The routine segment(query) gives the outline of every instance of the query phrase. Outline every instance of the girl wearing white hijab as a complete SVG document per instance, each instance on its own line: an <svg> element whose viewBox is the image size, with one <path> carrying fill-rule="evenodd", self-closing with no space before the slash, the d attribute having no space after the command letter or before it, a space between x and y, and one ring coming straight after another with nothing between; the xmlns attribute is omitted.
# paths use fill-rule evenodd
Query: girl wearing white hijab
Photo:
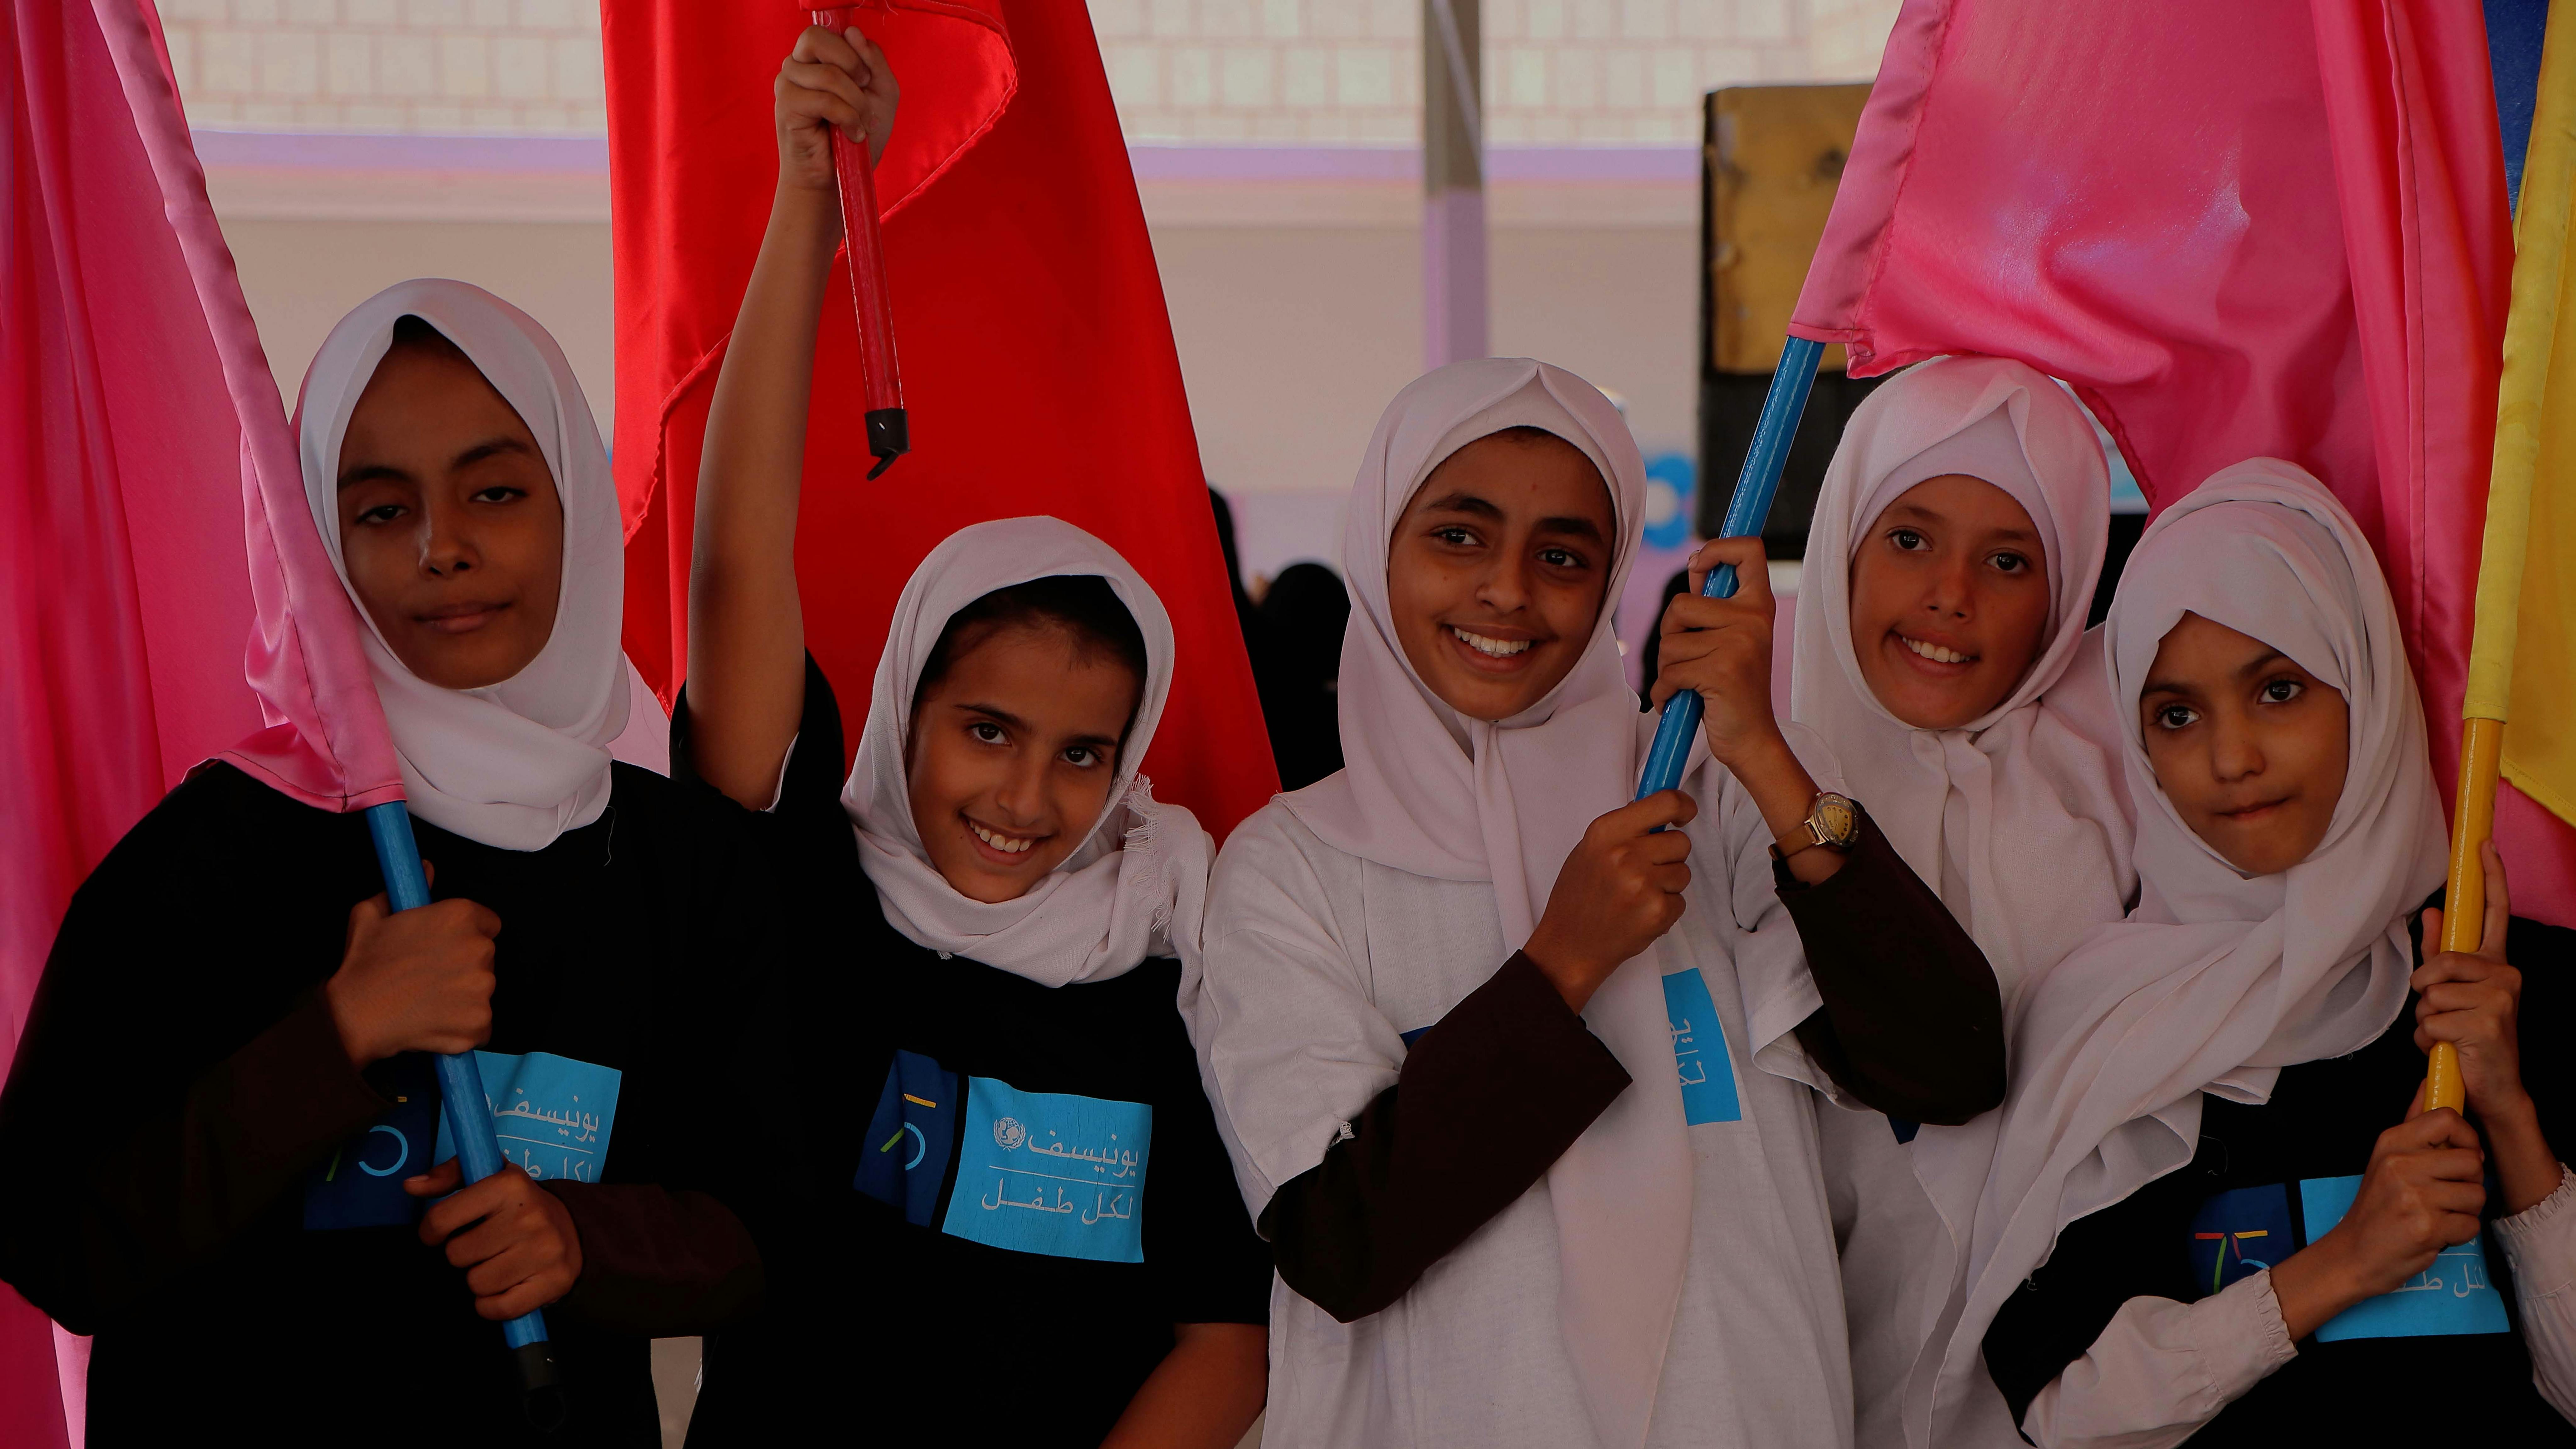
<svg viewBox="0 0 2576 1449"><path fill-rule="evenodd" d="M2023 988L2093 927L2120 916L2135 882L2119 847L2126 815L2092 689L2083 687L2085 622L2106 551L2109 490L2103 453L2089 423L2068 393L2024 364L2000 359L1955 356L1920 365L1886 382L1855 412L1831 463L1811 528L1796 620L1791 716L1823 737L1901 855L1940 892L1989 957L2010 1013ZM1948 478L1981 480L2018 505L2034 534L2022 546L2046 613L2036 649L1986 648L1955 676L1964 722L1935 722L1919 712L1939 696L1920 687L1908 700L1883 701L1871 680L1891 677L1873 666L1915 634L1978 629L1987 619L1935 583L1890 620L1859 607L1857 623L1883 626L1870 638L1858 638L1854 592L1862 551L1889 552L1888 533L1912 532L1896 542L1918 556L1946 545L1911 507L1916 487ZM2055 692L2073 673L2079 687Z"/></svg>
<svg viewBox="0 0 2576 1449"><path fill-rule="evenodd" d="M2576 1405L2565 1288L2576 1275L2576 1193L2538 1130L2563 1074L2518 1068L2516 1012L2556 1025L2564 989L2506 966L2502 866L2491 858L2486 954L2436 957L2410 980L2409 912L2444 876L2444 823L2393 604L2370 549L2343 508L2294 465L2260 458L2219 473L2151 525L2127 567L2103 642L2138 821L2141 904L2037 981L2015 1031L2013 1081L1972 1234L1966 1303L1941 1381L1948 1393L1982 1357L2028 1438L2043 1446L2280 1443L2282 1436L2396 1443L2455 1430L2470 1404L2480 1436L2523 1445L2576 1438L2549 1404ZM2408 1112L2430 1040L2454 1040L2476 1064L2471 1109L2488 1142L2453 1112ZM2488 1155L2503 1177L2500 1205L2479 1184ZM2480 1215L2507 1251L2487 1253Z"/></svg>
<svg viewBox="0 0 2576 1449"><path fill-rule="evenodd" d="M1796 619L1791 716L1823 737L1905 861L1931 883L1993 964L2009 1022L2033 982L2097 925L2119 919L2135 887L2126 855L2127 810L2084 626L2107 546L2108 475L2092 425L2066 391L2021 362L1965 356L1930 361L1887 380L1852 417L1830 465L1811 527ZM1916 1178L1922 1164L1900 1143L1917 1125L1832 1113L1823 1123L1850 1317L1862 1449L1926 1443L1930 1365L1921 1362L1956 1294L1959 1232ZM1990 1387L1972 1382L1973 1398L1948 1409L1941 1442L1997 1446L2018 1443ZM1979 1174L1963 1166L1949 1199L1973 1199Z"/></svg>
<svg viewBox="0 0 2576 1449"><path fill-rule="evenodd" d="M1770 603L1756 541L1715 544L1700 561L1743 564L1746 589L1733 601L1685 600L1664 635L1665 684L1700 689L1731 770L1697 756L1686 788L1628 805L1653 722L1624 684L1607 608L1637 548L1645 479L1635 446L1608 400L1572 373L1527 360L1489 358L1446 366L1405 388L1382 417L1354 485L1343 563L1354 601L1337 688L1346 770L1259 811L1229 838L1211 881L1205 986L1192 1021L1232 1137L1238 1178L1279 1261L1266 1444L1847 1444L1851 1410L1810 1086L1853 1090L1959 1121L1997 1099L1997 1013L1991 977L1966 938L1857 811L1809 835L1832 772L1810 738L1793 755L1767 700Z"/></svg>
<svg viewBox="0 0 2576 1449"><path fill-rule="evenodd" d="M714 1103L741 1054L775 909L726 819L609 752L629 716L630 672L620 651L621 541L607 463L581 392L553 339L517 309L462 283L416 280L364 302L330 334L309 370L298 420L311 517L359 616L437 902L390 917L363 821L299 804L223 758L206 764L129 833L85 884L67 916L0 1109L0 1161L18 1184L0 1221L0 1272L59 1321L93 1333L91 1443L169 1443L217 1424L256 1424L276 1443L324 1442L402 1402L408 1432L500 1443L526 1433L494 1321L545 1305L570 1391L572 1443L630 1442L654 1424L648 1339L713 1330L750 1306L762 1263L735 1205L754 1176L733 1164L751 1128L725 1122ZM459 1193L452 1159L432 1169L442 1131L426 1053L478 1047L510 1168ZM296 1361L296 1412L280 1416L274 1374L285 1344Z"/></svg>
<svg viewBox="0 0 2576 1449"><path fill-rule="evenodd" d="M710 1342L692 1442L805 1443L852 1434L854 1365L895 1374L855 1418L890 1443L1005 1438L1024 1444L1232 1447L1260 1411L1269 1264L1233 1187L1178 1004L1193 992L1210 841L1188 809L1156 801L1143 769L1175 677L1174 633L1161 601L1133 567L1102 540L1054 517L1015 518L963 527L928 553L897 600L847 779L831 683L804 652L793 545L812 354L839 222L825 129L846 91L891 86L880 56L816 27L784 65L776 106L782 161L777 205L716 385L697 497L689 684L675 725L675 765L752 809L773 868L809 909L808 960L775 1026L784 1096L833 1105L806 1143L796 1284L773 1297L766 1323Z"/></svg>

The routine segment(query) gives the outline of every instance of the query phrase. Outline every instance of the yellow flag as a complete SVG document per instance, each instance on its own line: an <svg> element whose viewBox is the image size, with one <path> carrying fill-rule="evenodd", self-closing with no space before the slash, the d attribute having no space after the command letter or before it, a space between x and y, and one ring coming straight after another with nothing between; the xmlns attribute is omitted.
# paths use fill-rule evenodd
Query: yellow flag
<svg viewBox="0 0 2576 1449"><path fill-rule="evenodd" d="M2570 824L2576 822L2576 268L2568 267L2572 207L2576 207L2576 5L2563 0L2552 7L2517 219L2516 256L2500 386L2497 443L2491 480L2464 715L2509 721L2502 744L2502 775Z"/></svg>

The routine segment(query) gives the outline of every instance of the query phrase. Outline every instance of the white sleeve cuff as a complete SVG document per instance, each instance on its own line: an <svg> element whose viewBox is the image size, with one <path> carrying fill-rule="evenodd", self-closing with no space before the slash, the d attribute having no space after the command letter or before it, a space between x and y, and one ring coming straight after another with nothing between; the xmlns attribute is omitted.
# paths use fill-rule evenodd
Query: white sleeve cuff
<svg viewBox="0 0 2576 1449"><path fill-rule="evenodd" d="M2561 1182L2549 1196L2518 1214L2495 1220L2491 1225L2507 1254L2520 1297L2548 1297L2576 1285L2576 1176L2563 1165Z"/></svg>
<svg viewBox="0 0 2576 1449"><path fill-rule="evenodd" d="M800 737L792 737L782 756L778 772L778 777L769 802L761 808L761 813L774 813L782 802L787 775Z"/></svg>
<svg viewBox="0 0 2576 1449"><path fill-rule="evenodd" d="M2291 1361L2297 1355L2267 1268L2192 1306L2190 1332L2211 1373L2219 1408L2250 1391L2260 1381Z"/></svg>
<svg viewBox="0 0 2576 1449"><path fill-rule="evenodd" d="M2042 1449L2166 1449L2181 1444L2228 1405L2296 1356L2266 1269L2192 1305L2143 1295L2127 1301L2088 1350L2035 1397L2020 1427Z"/></svg>

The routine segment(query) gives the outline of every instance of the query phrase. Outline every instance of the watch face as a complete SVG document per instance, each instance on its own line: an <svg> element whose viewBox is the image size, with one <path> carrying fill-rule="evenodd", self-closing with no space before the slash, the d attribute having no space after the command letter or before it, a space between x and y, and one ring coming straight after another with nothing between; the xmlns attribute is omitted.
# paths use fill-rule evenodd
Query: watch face
<svg viewBox="0 0 2576 1449"><path fill-rule="evenodd" d="M1848 844L1856 838L1858 817L1852 802L1839 794L1825 792L1818 796L1811 816L1827 840L1839 844Z"/></svg>

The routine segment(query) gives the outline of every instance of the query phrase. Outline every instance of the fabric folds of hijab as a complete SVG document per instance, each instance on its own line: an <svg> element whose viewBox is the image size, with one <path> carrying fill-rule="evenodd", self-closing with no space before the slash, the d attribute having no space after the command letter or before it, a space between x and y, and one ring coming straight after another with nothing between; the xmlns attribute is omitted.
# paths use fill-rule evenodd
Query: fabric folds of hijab
<svg viewBox="0 0 2576 1449"><path fill-rule="evenodd" d="M1184 965L1183 996L1194 987L1212 841L1187 808L1155 801L1140 766L1167 703L1175 650L1168 616L1154 591L1112 547L1074 525L1049 517L1025 517L976 524L951 535L924 559L898 600L873 684L868 718L842 799L888 922L919 946L980 962L1050 987L1120 976L1153 955L1177 954ZM1122 744L1109 799L1076 851L1022 896L998 904L975 901L956 891L930 862L910 807L906 762L910 717L921 674L951 616L977 599L1004 588L1058 575L1104 578L1134 619L1145 642L1147 673L1135 717Z"/></svg>
<svg viewBox="0 0 2576 1449"><path fill-rule="evenodd" d="M399 318L417 316L455 345L514 410L533 436L561 498L565 549L558 607L551 635L537 657L510 679L483 688L456 691L423 681L402 664L360 602L367 628L364 644L399 760L410 813L464 837L500 848L532 852L599 818L611 799L610 744L625 728L630 706L629 668L621 648L623 537L609 465L585 397L555 340L531 317L477 287L444 279L397 283L361 304L333 329L307 370L297 417L303 479L314 520L344 588L350 584L342 553L337 488L342 443L361 397L390 347Z"/></svg>
<svg viewBox="0 0 2576 1449"><path fill-rule="evenodd" d="M1990 959L2011 1020L2024 983L2046 969L2095 926L2121 917L2133 882L2123 847L2127 812L2116 783L2115 736L2081 655L2087 612L2107 549L2109 489L2105 458L2088 418L2063 389L2023 363L1955 356L1912 367L1876 390L1855 413L1829 467L1813 520L1795 623L1791 716L1821 733L1852 788L1910 867L1935 888ZM2008 698L1958 729L1915 729L1884 707L1864 680L1852 635L1850 584L1853 562L1885 508L1912 486L1945 473L1982 478L2020 502L2041 535L2051 596L2050 621L2036 660Z"/></svg>
<svg viewBox="0 0 2576 1449"><path fill-rule="evenodd" d="M1609 484L1619 535L1606 598L1616 600L1639 544L1645 480L1640 455L1621 417L1598 391L1570 372L1526 359L1475 359L1435 370L1402 390L1381 418L1355 481L1344 544L1344 575L1353 600L1341 661L1337 700L1346 770L1285 799L1291 812L1330 846L1382 865L1433 879L1491 883L1507 946L1527 941L1564 860L1593 819L1629 801L1643 755L1637 697L1626 683L1607 606L1568 677L1527 711L1497 722L1468 719L1441 702L1404 655L1389 604L1388 568L1393 527L1434 468L1469 443L1512 427L1538 428L1576 447ZM1552 1168L1547 1179L1559 1227L1562 1333L1602 1444L1627 1449L1644 1439L1686 1262L1691 1220L1691 1165L1655 949L1623 964L1590 1000L1583 1015L1635 1081Z"/></svg>
<svg viewBox="0 0 2576 1449"><path fill-rule="evenodd" d="M1943 1393L1960 1392L2000 1302L2050 1254L2059 1230L2190 1161L2197 1147L2203 1091L2262 1103L2283 1067L2352 1053L2386 1030L2404 1004L2413 960L2404 917L2444 878L2444 814L2428 760L2424 718L2387 585L2359 527L2321 485L2293 464L2258 458L2223 471L2167 510L2145 533L2128 566L2106 628L2105 651L2123 734L2124 767L2139 807L2136 848L2143 897L2128 920L2100 932L2038 983L2013 1037L2013 1078L1970 1246L1968 1299L1943 1365ZM2346 781L2322 843L2287 872L2246 879L2192 831L2154 780L2136 705L2164 636L2187 611L2268 643L2344 695L2350 717Z"/></svg>

